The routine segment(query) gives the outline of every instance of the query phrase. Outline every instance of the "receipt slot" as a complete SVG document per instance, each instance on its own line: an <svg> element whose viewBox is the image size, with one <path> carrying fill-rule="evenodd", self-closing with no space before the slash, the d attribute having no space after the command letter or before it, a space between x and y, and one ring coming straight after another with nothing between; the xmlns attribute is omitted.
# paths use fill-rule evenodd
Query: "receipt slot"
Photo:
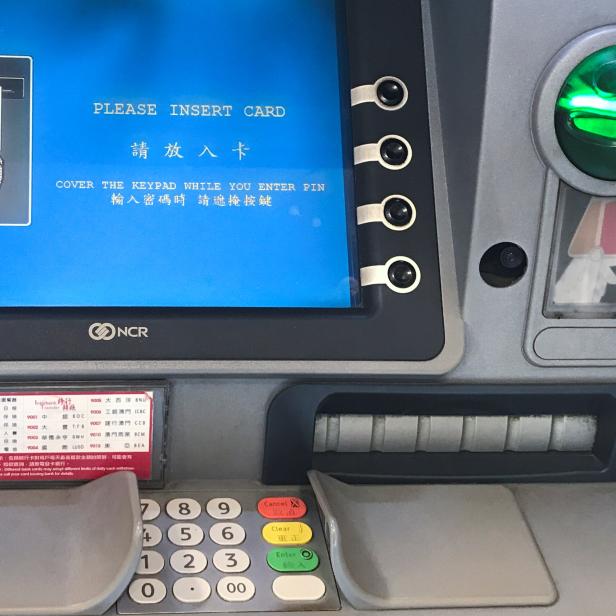
<svg viewBox="0 0 616 616"><path fill-rule="evenodd" d="M32 69L32 59L27 57L0 56L0 226L24 226L30 224L31 208L31 119L32 101L31 97Z"/></svg>

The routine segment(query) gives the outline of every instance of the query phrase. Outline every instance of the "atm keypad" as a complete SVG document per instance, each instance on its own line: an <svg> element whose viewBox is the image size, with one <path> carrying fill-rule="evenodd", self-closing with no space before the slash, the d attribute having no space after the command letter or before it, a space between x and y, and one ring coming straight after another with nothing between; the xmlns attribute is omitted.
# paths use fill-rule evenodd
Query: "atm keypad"
<svg viewBox="0 0 616 616"><path fill-rule="evenodd" d="M217 493L154 493L143 495L144 545L136 576L117 606L118 614L170 614L215 612L316 611L339 610L340 604L315 502L310 492L278 495L256 490L248 490L228 495Z"/></svg>

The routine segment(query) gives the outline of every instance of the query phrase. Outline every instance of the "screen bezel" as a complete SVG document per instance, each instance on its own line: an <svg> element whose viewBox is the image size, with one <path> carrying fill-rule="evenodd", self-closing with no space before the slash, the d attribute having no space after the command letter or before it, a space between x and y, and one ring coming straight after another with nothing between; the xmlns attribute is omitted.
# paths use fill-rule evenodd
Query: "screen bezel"
<svg viewBox="0 0 616 616"><path fill-rule="evenodd" d="M362 306L346 309L93 308L4 308L0 310L0 360L186 360L249 361L429 361L440 355L445 343L435 213L426 210L429 225L423 241L430 249L430 259L422 268L426 282L418 292L406 295L392 293L385 285L362 289ZM349 74L341 73L347 87L371 83L384 74L395 74L416 85L416 104L395 114L379 112L377 108L353 114L353 122L343 122L350 140L352 134L356 145L374 139L371 134L405 133L408 128L415 132L414 152L425 154L416 174L422 175L424 201L434 203L430 137L421 5L419 0L408 3L397 2L386 12L375 0L337 1L341 35L346 35L343 58L349 50ZM357 268L387 261L388 257L408 251L406 233L387 233L368 224L372 228L358 231ZM355 173L348 171L348 178L359 192L355 204L379 201L397 185L406 186L414 179L404 171L392 173L380 168ZM147 335L123 337L105 341L94 340L87 335L93 323L111 323L126 330L147 331ZM379 42L379 27L390 42L385 49ZM355 226L354 209L348 207L351 229ZM353 150L350 142L346 150L350 162ZM414 37L409 37L409 28L417 29Z"/></svg>

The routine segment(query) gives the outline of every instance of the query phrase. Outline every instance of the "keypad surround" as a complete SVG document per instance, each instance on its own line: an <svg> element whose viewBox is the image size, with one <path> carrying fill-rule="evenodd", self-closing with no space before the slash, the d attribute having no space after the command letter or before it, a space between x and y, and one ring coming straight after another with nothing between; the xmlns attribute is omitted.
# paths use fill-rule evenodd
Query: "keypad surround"
<svg viewBox="0 0 616 616"><path fill-rule="evenodd" d="M142 494L142 503L147 504L144 514L149 535L161 539L154 545L145 541L143 556L148 556L148 562L140 562L139 572L117 605L118 614L161 614L286 611L324 611L340 609L340 602L331 567L316 503L309 490L298 489L286 491L247 489L234 491L152 492ZM290 521L305 524L310 530L310 539L304 546L318 557L318 567L312 571L277 571L267 562L271 551L293 547L268 542L264 529L275 522L287 527ZM276 518L264 516L264 499L285 498L300 499L307 507L302 517L284 518L284 507L278 510L283 517ZM275 595L275 588L289 587L289 575L295 578L291 586L300 590L294 600L285 600ZM325 589L323 596L313 591L320 587L321 581ZM141 597L143 589L148 594L154 590L154 597ZM301 590L304 585L309 599L304 600Z"/></svg>

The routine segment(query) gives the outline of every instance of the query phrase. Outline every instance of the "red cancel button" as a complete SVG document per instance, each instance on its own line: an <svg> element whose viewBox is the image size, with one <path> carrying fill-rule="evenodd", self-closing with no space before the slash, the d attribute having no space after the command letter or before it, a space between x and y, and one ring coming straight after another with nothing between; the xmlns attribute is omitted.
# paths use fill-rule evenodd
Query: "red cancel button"
<svg viewBox="0 0 616 616"><path fill-rule="evenodd" d="M258 511L263 518L272 519L285 520L298 519L304 517L307 511L307 507L304 501L297 497L271 497L260 500L258 504Z"/></svg>

